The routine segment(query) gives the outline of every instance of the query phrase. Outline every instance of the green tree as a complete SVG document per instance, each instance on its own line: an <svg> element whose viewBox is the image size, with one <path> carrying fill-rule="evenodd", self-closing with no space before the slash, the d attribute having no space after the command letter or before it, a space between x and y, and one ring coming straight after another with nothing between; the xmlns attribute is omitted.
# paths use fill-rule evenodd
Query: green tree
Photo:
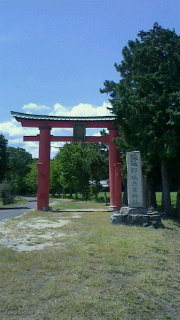
<svg viewBox="0 0 180 320"><path fill-rule="evenodd" d="M51 190L58 192L58 191L64 187L67 191L67 188L71 195L73 191L77 194L79 192L83 194L83 198L87 199L89 192L90 180L94 182L93 187L93 192L96 197L100 186L99 181L108 177L108 168L107 149L102 144L96 143L72 143L70 144L65 144L58 153L51 163Z"/></svg>
<svg viewBox="0 0 180 320"><path fill-rule="evenodd" d="M0 184L0 198L2 199L3 205L12 204L14 199L14 194L12 186L9 182L5 181L1 183Z"/></svg>
<svg viewBox="0 0 180 320"><path fill-rule="evenodd" d="M28 165L29 171L26 175L24 180L25 182L26 187L28 194L33 195L31 194L36 194L37 192L37 171L38 173L37 165L37 161L35 158L32 163Z"/></svg>
<svg viewBox="0 0 180 320"><path fill-rule="evenodd" d="M2 134L0 134L0 182L4 180L6 175L7 169L7 144L8 142Z"/></svg>
<svg viewBox="0 0 180 320"><path fill-rule="evenodd" d="M91 190L97 201L98 195L98 193L102 188L100 181L108 178L108 151L106 145L105 145L101 143L91 143L86 145L87 149L85 157L85 161L87 162L87 168L90 175L90 179L93 183L91 186Z"/></svg>
<svg viewBox="0 0 180 320"><path fill-rule="evenodd" d="M61 166L58 160L58 155L56 158L51 160L50 165L50 192L54 197L56 193L59 195L60 195L62 190L63 190L63 187L61 179Z"/></svg>
<svg viewBox="0 0 180 320"><path fill-rule="evenodd" d="M74 143L68 144L68 143L64 145L64 146L56 156L55 159L58 161L61 174L60 175L59 180L61 185L69 191L72 196L72 192L81 192L84 198L87 198L89 186L89 172L88 172L86 164L84 160L85 152L85 144L81 143Z"/></svg>
<svg viewBox="0 0 180 320"><path fill-rule="evenodd" d="M8 160L8 173L7 177L9 182L11 182L17 194L25 194L27 190L26 189L25 178L27 174L30 170L29 166L32 162L32 155L24 150L23 148L19 148L9 147L7 148Z"/></svg>
<svg viewBox="0 0 180 320"><path fill-rule="evenodd" d="M172 160L178 162L178 157L180 129L179 113L180 93L180 38L175 32L168 29L164 29L156 23L149 32L139 31L138 38L133 41L129 41L122 51L123 59L119 65L115 63L115 68L119 72L121 77L119 82L107 81L104 82L104 88L101 92L110 94L110 100L112 107L112 111L117 117L120 127L120 135L126 149L135 150L140 150L144 159L149 160L149 164L156 159L161 162L161 169L163 200L163 207L164 211L168 216L172 216L172 211L170 199L170 193L168 181L168 169Z"/></svg>

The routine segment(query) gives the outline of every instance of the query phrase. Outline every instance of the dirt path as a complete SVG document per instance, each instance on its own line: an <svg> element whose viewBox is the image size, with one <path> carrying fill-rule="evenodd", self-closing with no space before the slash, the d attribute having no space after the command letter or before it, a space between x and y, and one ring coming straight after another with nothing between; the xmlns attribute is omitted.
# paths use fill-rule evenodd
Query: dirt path
<svg viewBox="0 0 180 320"><path fill-rule="evenodd" d="M63 238L69 236L69 235L61 231L61 227L71 222L71 218L80 218L80 213L71 212L68 217L64 217L62 213L59 213L54 221L49 219L45 217L36 217L38 218L30 217L19 217L0 223L0 245L11 248L19 252L26 251L40 250L46 247L53 246L57 246L61 245Z"/></svg>

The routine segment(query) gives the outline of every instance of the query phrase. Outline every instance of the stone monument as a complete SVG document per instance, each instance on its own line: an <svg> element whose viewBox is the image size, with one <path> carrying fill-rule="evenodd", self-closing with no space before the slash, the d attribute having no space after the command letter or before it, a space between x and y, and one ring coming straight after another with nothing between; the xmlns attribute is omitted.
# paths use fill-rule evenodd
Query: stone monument
<svg viewBox="0 0 180 320"><path fill-rule="evenodd" d="M121 207L120 212L114 213L111 217L111 221L114 225L120 223L133 225L152 226L155 228L163 227L161 220L160 214L157 212L148 212L148 209L143 206L143 188L142 175L141 156L139 151L135 151L131 152L127 152L126 158L127 168L127 176L128 198L128 207Z"/></svg>
<svg viewBox="0 0 180 320"><path fill-rule="evenodd" d="M131 208L143 208L143 195L142 176L141 159L139 151L135 151L133 152L127 152L126 158L127 166L127 176L128 196L128 206Z"/></svg>

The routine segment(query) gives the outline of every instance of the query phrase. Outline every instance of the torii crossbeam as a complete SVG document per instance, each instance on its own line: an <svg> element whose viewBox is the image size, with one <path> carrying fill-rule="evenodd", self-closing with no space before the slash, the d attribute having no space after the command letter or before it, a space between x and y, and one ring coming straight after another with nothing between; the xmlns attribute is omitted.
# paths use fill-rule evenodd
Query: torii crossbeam
<svg viewBox="0 0 180 320"><path fill-rule="evenodd" d="M28 114L11 111L12 116L24 127L34 127L39 128L40 132L37 136L24 136L24 141L39 141L38 177L37 204L37 210L49 210L49 191L50 169L50 146L51 142L73 142L77 141L90 142L106 142L109 146L109 170L110 192L110 207L115 208L119 210L122 205L121 194L121 165L119 162L119 153L114 140L118 135L117 125L114 125L115 118L114 116L94 117L64 117ZM74 132L73 137L57 136L51 135L51 128L73 128ZM86 128L107 128L109 133L107 136L86 136L85 132Z"/></svg>

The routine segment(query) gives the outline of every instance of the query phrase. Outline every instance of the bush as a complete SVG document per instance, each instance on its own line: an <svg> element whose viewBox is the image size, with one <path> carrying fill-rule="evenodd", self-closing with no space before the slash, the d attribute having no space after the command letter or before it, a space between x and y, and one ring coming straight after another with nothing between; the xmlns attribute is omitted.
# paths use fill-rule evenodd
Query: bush
<svg viewBox="0 0 180 320"><path fill-rule="evenodd" d="M12 187L10 183L6 182L2 182L0 185L0 197L2 200L3 205L12 204L14 199L14 196Z"/></svg>

